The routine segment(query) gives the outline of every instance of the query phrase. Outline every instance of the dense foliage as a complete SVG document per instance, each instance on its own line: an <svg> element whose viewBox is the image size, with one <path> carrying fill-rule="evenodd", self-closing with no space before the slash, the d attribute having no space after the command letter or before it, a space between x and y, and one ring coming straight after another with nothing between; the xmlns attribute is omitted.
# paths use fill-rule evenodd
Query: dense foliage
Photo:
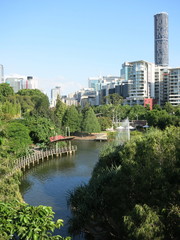
<svg viewBox="0 0 180 240"><path fill-rule="evenodd" d="M32 103L33 103L34 107L31 111L31 115L39 115L47 117L49 112L49 100L47 96L39 90L37 89L25 89L18 91L17 95L24 96L28 97L29 96Z"/></svg>
<svg viewBox="0 0 180 240"><path fill-rule="evenodd" d="M140 105L136 105L132 107L128 105L122 106L123 105L108 104L100 106L95 107L93 108L95 113L99 116L103 117L107 117L111 119L114 122L122 121L128 117L130 121L133 120L147 120L148 125L150 126L157 127L161 129L165 129L167 127L172 125L176 126L180 126L180 120L179 122L180 112L180 105L178 106L173 106L169 103L166 103L166 104L163 109L158 105L155 105L153 110L150 111L149 109L144 107Z"/></svg>
<svg viewBox="0 0 180 240"><path fill-rule="evenodd" d="M5 131L7 139L8 139L8 148L7 150L11 155L14 154L18 157L18 156L26 154L30 144L32 143L29 134L29 129L22 124L15 121L13 122L8 123Z"/></svg>
<svg viewBox="0 0 180 240"><path fill-rule="evenodd" d="M85 111L83 120L82 125L82 129L83 131L91 134L92 133L100 132L100 125L96 116L92 108L88 108L87 111Z"/></svg>
<svg viewBox="0 0 180 240"><path fill-rule="evenodd" d="M10 85L6 83L1 83L0 86L0 100L2 101L6 99L6 97L14 95L14 91L12 87L10 87Z"/></svg>
<svg viewBox="0 0 180 240"><path fill-rule="evenodd" d="M73 217L70 222L72 232L76 233L83 231L87 232L99 239L165 239L178 239L180 234L178 226L178 218L180 217L179 200L179 192L180 136L180 128L171 127L164 131L156 130L151 130L144 135L135 137L130 141L122 146L118 146L115 144L111 144L102 151L99 161L96 166L89 184L78 187L75 191L71 193L69 200L73 213Z"/></svg>
<svg viewBox="0 0 180 240"><path fill-rule="evenodd" d="M0 224L1 228L0 233L0 239L7 240L12 239L31 240L43 240L47 239L52 240L70 240L70 237L64 238L58 235L52 236L51 232L53 232L56 228L60 228L63 224L63 220L60 219L55 222L53 221L54 213L51 207L41 206L34 207L27 204L21 203L17 201L12 201L14 202L8 203L0 202Z"/></svg>
<svg viewBox="0 0 180 240"><path fill-rule="evenodd" d="M75 106L73 105L67 108L63 118L63 126L65 127L69 127L71 132L73 133L78 132L80 132L81 128L81 119L77 110Z"/></svg>
<svg viewBox="0 0 180 240"><path fill-rule="evenodd" d="M60 133L62 130L57 128L56 120L57 120L53 110L49 110L49 102L47 96L38 90L20 90L16 96L11 87L7 84L0 84L0 239L4 240L13 239L24 239L31 240L36 239L40 240L47 239L71 239L69 238L63 238L60 236L51 236L51 232L54 232L55 228L62 226L63 220L53 221L54 214L51 208L43 206L33 207L23 203L19 190L21 172L17 171L12 177L8 175L14 167L15 159L21 156L29 153L29 148L33 143L36 144L38 143L49 144L49 137Z"/></svg>

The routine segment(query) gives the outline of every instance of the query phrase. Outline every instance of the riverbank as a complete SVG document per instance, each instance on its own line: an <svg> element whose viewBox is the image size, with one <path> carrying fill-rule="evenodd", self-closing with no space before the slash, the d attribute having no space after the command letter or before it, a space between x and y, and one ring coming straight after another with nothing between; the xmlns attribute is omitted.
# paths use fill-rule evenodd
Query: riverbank
<svg viewBox="0 0 180 240"><path fill-rule="evenodd" d="M74 139L77 140L81 140L85 141L83 140L87 141L85 140L90 141L100 141L102 140L107 141L107 133L105 132L101 133L94 133L90 135L86 136L74 136Z"/></svg>

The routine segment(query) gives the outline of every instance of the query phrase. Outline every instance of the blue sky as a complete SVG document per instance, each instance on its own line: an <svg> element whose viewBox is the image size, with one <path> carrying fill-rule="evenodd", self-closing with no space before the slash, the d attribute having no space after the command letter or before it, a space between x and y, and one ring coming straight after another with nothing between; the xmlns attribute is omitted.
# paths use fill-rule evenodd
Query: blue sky
<svg viewBox="0 0 180 240"><path fill-rule="evenodd" d="M121 65L126 61L144 60L154 62L154 14L161 12L167 12L169 15L169 64L173 67L180 67L180 0L130 0L126 1L122 0L0 0L0 7L1 11L0 18L1 25L0 52L0 62L4 67L5 75L16 74L36 77L39 81L39 88L44 89L49 94L51 89L57 85L62 87L62 94L70 93L83 87L88 87L88 77L103 75L119 75Z"/></svg>

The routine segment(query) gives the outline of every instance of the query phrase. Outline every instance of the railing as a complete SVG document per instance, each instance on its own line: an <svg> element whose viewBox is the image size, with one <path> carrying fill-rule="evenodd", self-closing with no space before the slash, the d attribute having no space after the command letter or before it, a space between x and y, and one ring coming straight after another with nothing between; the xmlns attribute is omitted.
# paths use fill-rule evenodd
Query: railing
<svg viewBox="0 0 180 240"><path fill-rule="evenodd" d="M70 155L76 152L77 150L77 146L69 146L65 147L53 149L42 151L38 151L37 153L26 155L28 156L24 156L15 160L14 161L12 169L9 173L1 177L6 178L13 175L16 171L21 170L25 170L27 166L29 169L30 167L35 165L36 163L39 164L41 159L42 163L46 158L48 160L49 157L60 156L61 156L64 154ZM9 167L11 167L10 165Z"/></svg>

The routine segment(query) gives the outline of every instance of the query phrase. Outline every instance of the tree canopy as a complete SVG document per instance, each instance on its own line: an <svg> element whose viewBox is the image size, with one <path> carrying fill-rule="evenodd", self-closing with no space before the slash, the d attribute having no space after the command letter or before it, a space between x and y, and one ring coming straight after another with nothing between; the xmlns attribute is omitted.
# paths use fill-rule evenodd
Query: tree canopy
<svg viewBox="0 0 180 240"><path fill-rule="evenodd" d="M36 89L23 89L19 91L18 90L17 95L24 96L29 96L34 105L33 109L31 109L31 115L38 115L45 116L47 117L49 113L49 101L48 96L41 92L40 90Z"/></svg>
<svg viewBox="0 0 180 240"><path fill-rule="evenodd" d="M93 133L100 132L100 125L96 116L92 108L90 106L89 109L85 112L82 125L82 130L88 133Z"/></svg>
<svg viewBox="0 0 180 240"><path fill-rule="evenodd" d="M73 105L69 107L68 107L64 115L63 120L63 126L65 127L69 127L71 132L73 133L78 132L80 132L81 128L80 126L81 124L81 120L78 112L75 106Z"/></svg>
<svg viewBox="0 0 180 240"><path fill-rule="evenodd" d="M55 118L57 119L56 124L57 126L62 127L62 124L64 116L65 113L67 108L66 104L64 104L61 100L59 96L58 96L54 112Z"/></svg>
<svg viewBox="0 0 180 240"><path fill-rule="evenodd" d="M51 207L41 206L34 207L24 203L21 203L17 201L12 201L14 202L8 203L0 202L0 215L1 213L0 224L1 228L0 235L0 239L6 240L13 239L18 239L25 240L29 239L38 240L42 240L46 239L53 240L70 240L70 237L64 238L59 235L53 236L51 232L54 232L55 229L63 226L63 220L59 219L57 221L53 221L54 216L54 212L53 212Z"/></svg>
<svg viewBox="0 0 180 240"><path fill-rule="evenodd" d="M29 134L31 138L34 143L48 143L49 141L49 137L54 136L55 127L52 121L47 118L39 116L35 116L33 117L29 117L24 120L21 121L24 125L28 127L29 131Z"/></svg>
<svg viewBox="0 0 180 240"><path fill-rule="evenodd" d="M72 207L73 216L70 222L71 225L70 230L76 234L80 231L88 232L95 237L99 239L134 239L138 240L147 239L178 239L179 235L178 224L179 210L179 184L180 128L171 127L163 131L157 130L152 130L141 136L138 135L125 144L120 146L116 144L110 144L102 151L99 161L94 169L92 177L87 185L83 185L74 190L70 195L69 202Z"/></svg>
<svg viewBox="0 0 180 240"><path fill-rule="evenodd" d="M32 143L29 134L29 129L25 126L22 124L15 121L14 122L10 122L7 126L5 133L6 133L6 137L8 140L8 152L13 154L20 155L25 154L31 143Z"/></svg>
<svg viewBox="0 0 180 240"><path fill-rule="evenodd" d="M13 89L9 84L5 83L1 83L0 86L0 100L2 101L4 97L6 97L14 95L14 90Z"/></svg>

